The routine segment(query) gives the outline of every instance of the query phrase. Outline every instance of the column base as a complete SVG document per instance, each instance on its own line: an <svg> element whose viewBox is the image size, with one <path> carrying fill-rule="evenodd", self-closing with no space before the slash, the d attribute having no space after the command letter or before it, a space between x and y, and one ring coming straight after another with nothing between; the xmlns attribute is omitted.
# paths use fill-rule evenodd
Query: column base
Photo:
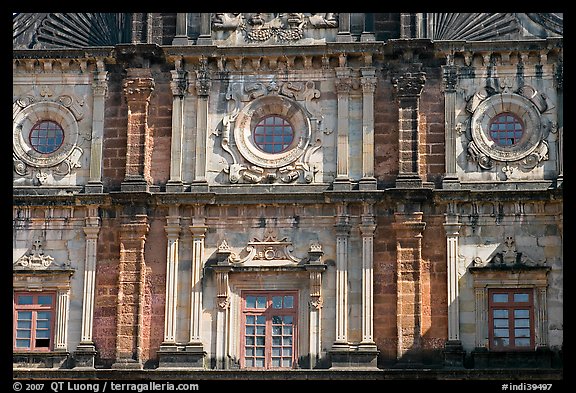
<svg viewBox="0 0 576 393"><path fill-rule="evenodd" d="M447 368L464 368L465 351L464 350L460 340L454 340L445 342L444 355L444 366Z"/></svg>
<svg viewBox="0 0 576 393"><path fill-rule="evenodd" d="M445 189L461 189L461 184L457 176L453 175L447 175L442 181L442 188Z"/></svg>
<svg viewBox="0 0 576 393"><path fill-rule="evenodd" d="M208 181L194 181L191 183L190 190L192 192L209 192L209 186L207 182Z"/></svg>
<svg viewBox="0 0 576 393"><path fill-rule="evenodd" d="M333 182L333 190L336 191L350 191L352 188L352 184L349 178L345 177L337 177Z"/></svg>
<svg viewBox="0 0 576 393"><path fill-rule="evenodd" d="M421 188L423 185L422 179L416 174L412 175L413 174L400 174L396 179L395 184L396 188Z"/></svg>
<svg viewBox="0 0 576 393"><path fill-rule="evenodd" d="M93 343L80 343L77 347L73 355L74 361L74 369L80 369L78 368L87 369L95 369L95 359L97 352Z"/></svg>
<svg viewBox="0 0 576 393"><path fill-rule="evenodd" d="M135 369L139 370L143 369L143 366L141 362L133 359L117 359L115 363L110 367L113 369Z"/></svg>
<svg viewBox="0 0 576 393"><path fill-rule="evenodd" d="M121 191L124 192L147 192L148 190L148 183L143 179L137 179L131 180L130 179L123 181L121 184Z"/></svg>
<svg viewBox="0 0 576 393"><path fill-rule="evenodd" d="M377 182L376 178L372 177L366 177L359 180L359 190L376 190L377 188Z"/></svg>
<svg viewBox="0 0 576 393"><path fill-rule="evenodd" d="M340 369L344 368L348 369L352 368L357 369L377 369L377 360L379 352L375 344L369 343L370 344L348 345L340 345L336 342L330 351L331 365L330 369Z"/></svg>
<svg viewBox="0 0 576 393"><path fill-rule="evenodd" d="M205 369L205 363L206 353L203 348L203 344L188 344L184 347L176 344L162 344L157 354L159 361L159 368L170 368Z"/></svg>
<svg viewBox="0 0 576 393"><path fill-rule="evenodd" d="M169 193L177 193L184 192L185 187L182 181L168 181L166 184L166 192Z"/></svg>
<svg viewBox="0 0 576 393"><path fill-rule="evenodd" d="M84 188L84 192L88 194L96 194L103 193L103 183L101 182L88 182L88 184L86 184Z"/></svg>

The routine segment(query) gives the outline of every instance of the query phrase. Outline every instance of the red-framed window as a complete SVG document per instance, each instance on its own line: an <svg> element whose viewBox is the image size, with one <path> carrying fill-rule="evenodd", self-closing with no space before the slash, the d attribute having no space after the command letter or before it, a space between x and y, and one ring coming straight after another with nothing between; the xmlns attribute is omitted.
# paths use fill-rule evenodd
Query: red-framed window
<svg viewBox="0 0 576 393"><path fill-rule="evenodd" d="M254 128L253 136L256 146L261 150L267 153L279 153L285 151L292 143L294 139L294 131L291 124L287 120L282 117L273 115L275 116L267 116L260 121Z"/></svg>
<svg viewBox="0 0 576 393"><path fill-rule="evenodd" d="M524 125L521 119L513 113L504 112L495 116L490 122L489 130L490 132L490 136L495 143L500 146L512 146L518 144L524 133Z"/></svg>
<svg viewBox="0 0 576 393"><path fill-rule="evenodd" d="M489 297L489 338L490 342L489 346L491 350L533 350L535 346L534 312L533 293L533 289L489 289L488 293Z"/></svg>
<svg viewBox="0 0 576 393"><path fill-rule="evenodd" d="M295 368L297 356L297 318L298 312L297 291L247 291L242 293L241 368L258 368L265 369L288 368Z"/></svg>
<svg viewBox="0 0 576 393"><path fill-rule="evenodd" d="M55 310L55 293L49 292L18 292L14 294L14 350L19 351L52 351L53 345Z"/></svg>

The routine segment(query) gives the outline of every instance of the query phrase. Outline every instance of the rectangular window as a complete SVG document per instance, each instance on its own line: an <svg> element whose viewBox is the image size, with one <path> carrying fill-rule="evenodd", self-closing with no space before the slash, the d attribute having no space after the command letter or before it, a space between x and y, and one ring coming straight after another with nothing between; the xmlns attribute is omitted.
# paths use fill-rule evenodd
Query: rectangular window
<svg viewBox="0 0 576 393"><path fill-rule="evenodd" d="M241 368L261 368L265 369L282 368L294 368L296 356L297 299L297 291L251 291L242 293L242 341Z"/></svg>
<svg viewBox="0 0 576 393"><path fill-rule="evenodd" d="M534 314L533 293L532 289L489 289L489 337L491 350L533 350L535 346L534 323Z"/></svg>
<svg viewBox="0 0 576 393"><path fill-rule="evenodd" d="M54 316L55 314L55 294L43 292L38 293L20 292L14 294L14 350L23 351L51 351L53 347Z"/></svg>

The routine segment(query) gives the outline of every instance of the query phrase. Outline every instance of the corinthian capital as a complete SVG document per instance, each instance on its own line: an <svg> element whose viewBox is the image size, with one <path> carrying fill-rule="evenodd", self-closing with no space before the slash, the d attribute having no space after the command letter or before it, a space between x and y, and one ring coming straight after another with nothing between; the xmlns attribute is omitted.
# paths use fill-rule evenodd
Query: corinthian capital
<svg viewBox="0 0 576 393"><path fill-rule="evenodd" d="M394 77L392 80L393 85L396 90L398 97L417 97L420 95L423 88L426 80L426 76L425 72L407 72L402 75Z"/></svg>

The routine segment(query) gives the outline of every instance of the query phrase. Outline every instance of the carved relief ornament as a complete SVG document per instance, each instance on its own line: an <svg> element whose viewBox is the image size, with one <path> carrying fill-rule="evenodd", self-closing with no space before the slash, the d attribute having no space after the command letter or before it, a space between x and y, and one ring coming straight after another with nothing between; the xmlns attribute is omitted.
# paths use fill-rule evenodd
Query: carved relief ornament
<svg viewBox="0 0 576 393"><path fill-rule="evenodd" d="M268 82L243 82L232 83L226 96L229 101L231 109L223 119L218 134L221 139L221 148L229 154L231 159L224 171L228 176L229 183L294 183L299 181L309 183L314 182L314 175L317 170L310 162L310 156L321 147L321 138L316 134L323 117L317 101L321 91L316 89L314 81L302 82L280 82L272 80ZM282 151L272 153L263 151L255 142L253 134L254 127L259 121L268 116L279 116L289 122L294 134L291 144Z"/></svg>

